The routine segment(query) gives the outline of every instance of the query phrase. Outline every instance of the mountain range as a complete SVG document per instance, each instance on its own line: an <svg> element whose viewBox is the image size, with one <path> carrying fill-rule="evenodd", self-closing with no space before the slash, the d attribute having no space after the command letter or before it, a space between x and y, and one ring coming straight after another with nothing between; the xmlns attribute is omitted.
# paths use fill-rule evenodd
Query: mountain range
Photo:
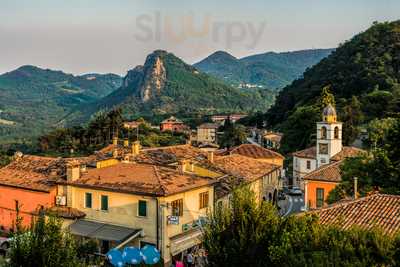
<svg viewBox="0 0 400 267"><path fill-rule="evenodd" d="M121 86L122 81L122 77L114 74L89 74L81 76L76 76L59 71L44 69L33 66L22 66L16 70L0 75L0 134L1 138L0 143L10 141L15 141L15 138L35 136L39 134L56 123L63 116L80 105L93 102L107 95Z"/></svg>
<svg viewBox="0 0 400 267"><path fill-rule="evenodd" d="M98 101L85 107L66 118L66 122L80 122L87 121L88 117L99 111L106 111L119 106L125 115L136 117L144 117L153 121L170 114L178 114L182 119L199 114L203 115L208 114L230 112L249 112L261 110L265 110L272 104L274 93L267 90L249 90L232 87L218 79L199 71L194 67L186 63L171 53L159 50L147 56L143 66L138 66L128 72L124 79L121 87L109 95Z"/></svg>
<svg viewBox="0 0 400 267"><path fill-rule="evenodd" d="M235 112L246 112L265 111L272 105L277 92L265 88L278 87L301 75L301 71L332 51L328 50L313 50L283 53L268 53L237 59L225 52L217 52L199 63L191 66L172 54L161 50L156 51L147 56L144 64L128 71L125 77L112 74L88 74L79 76L33 66L23 66L13 71L0 75L0 144L30 139L50 130L55 127L70 126L87 122L99 112L107 112L115 108L121 108L126 119L141 117L157 122L169 115L174 114L189 120L207 114ZM214 71L205 70L206 65L215 70L222 70L226 73L243 70L243 79L234 83L233 79L240 76L232 73L231 79L223 78ZM248 83L263 84L254 88L241 87L237 84Z"/></svg>
<svg viewBox="0 0 400 267"><path fill-rule="evenodd" d="M307 68L311 67L330 54L335 49L312 49L306 50L279 53L271 52L244 57L239 59L224 51L217 51L194 65L197 69L221 79L234 86L238 87L259 88L280 89L289 84L294 80L301 77L304 72Z"/></svg>

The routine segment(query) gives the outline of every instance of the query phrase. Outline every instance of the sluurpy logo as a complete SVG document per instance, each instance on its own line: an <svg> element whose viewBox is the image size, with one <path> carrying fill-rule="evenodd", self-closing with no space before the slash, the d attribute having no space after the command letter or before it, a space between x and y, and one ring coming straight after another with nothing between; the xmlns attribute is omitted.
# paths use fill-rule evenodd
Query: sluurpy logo
<svg viewBox="0 0 400 267"><path fill-rule="evenodd" d="M233 45L242 45L248 49L254 49L261 39L267 24L264 20L257 23L249 21L223 21L210 15L205 15L201 16L190 13L180 16L167 15L160 12L155 12L151 14L144 14L137 16L135 22L136 26L135 39L142 42L156 41L157 42L166 41L171 42L176 44L183 43L192 39L195 40L201 39L224 45L228 49L233 47Z"/></svg>

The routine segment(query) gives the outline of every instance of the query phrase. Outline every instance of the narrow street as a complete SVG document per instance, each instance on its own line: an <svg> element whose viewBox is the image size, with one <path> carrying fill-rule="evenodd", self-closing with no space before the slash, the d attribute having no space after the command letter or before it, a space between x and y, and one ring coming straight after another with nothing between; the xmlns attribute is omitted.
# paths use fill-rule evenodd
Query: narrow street
<svg viewBox="0 0 400 267"><path fill-rule="evenodd" d="M284 200L279 201L278 204L281 208L281 212L279 213L283 216L286 216L297 213L301 212L303 210L301 210L304 205L304 200L303 195L286 195L286 199Z"/></svg>

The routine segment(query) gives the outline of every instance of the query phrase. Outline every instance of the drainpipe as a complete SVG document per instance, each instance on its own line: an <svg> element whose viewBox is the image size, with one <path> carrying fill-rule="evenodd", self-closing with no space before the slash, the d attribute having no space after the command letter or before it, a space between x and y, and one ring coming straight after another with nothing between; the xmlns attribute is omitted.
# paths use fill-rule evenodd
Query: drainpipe
<svg viewBox="0 0 400 267"><path fill-rule="evenodd" d="M159 201L157 197L156 198L156 215L157 219L156 224L156 234L157 244L157 248L160 252L159 241L159 237L160 233L159 228L159 219L160 221L159 211L160 207L159 206Z"/></svg>
<svg viewBox="0 0 400 267"><path fill-rule="evenodd" d="M354 177L354 199L357 199L358 197L358 178L356 177Z"/></svg>

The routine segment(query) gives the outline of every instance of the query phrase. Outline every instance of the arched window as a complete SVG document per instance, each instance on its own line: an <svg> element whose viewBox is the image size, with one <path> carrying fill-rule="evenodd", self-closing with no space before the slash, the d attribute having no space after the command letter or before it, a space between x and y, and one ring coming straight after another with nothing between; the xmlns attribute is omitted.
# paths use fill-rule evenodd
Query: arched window
<svg viewBox="0 0 400 267"><path fill-rule="evenodd" d="M339 139L339 127L336 126L334 130L334 137L335 139Z"/></svg>
<svg viewBox="0 0 400 267"><path fill-rule="evenodd" d="M325 126L324 125L321 129L321 139L326 139L327 137L327 130Z"/></svg>

